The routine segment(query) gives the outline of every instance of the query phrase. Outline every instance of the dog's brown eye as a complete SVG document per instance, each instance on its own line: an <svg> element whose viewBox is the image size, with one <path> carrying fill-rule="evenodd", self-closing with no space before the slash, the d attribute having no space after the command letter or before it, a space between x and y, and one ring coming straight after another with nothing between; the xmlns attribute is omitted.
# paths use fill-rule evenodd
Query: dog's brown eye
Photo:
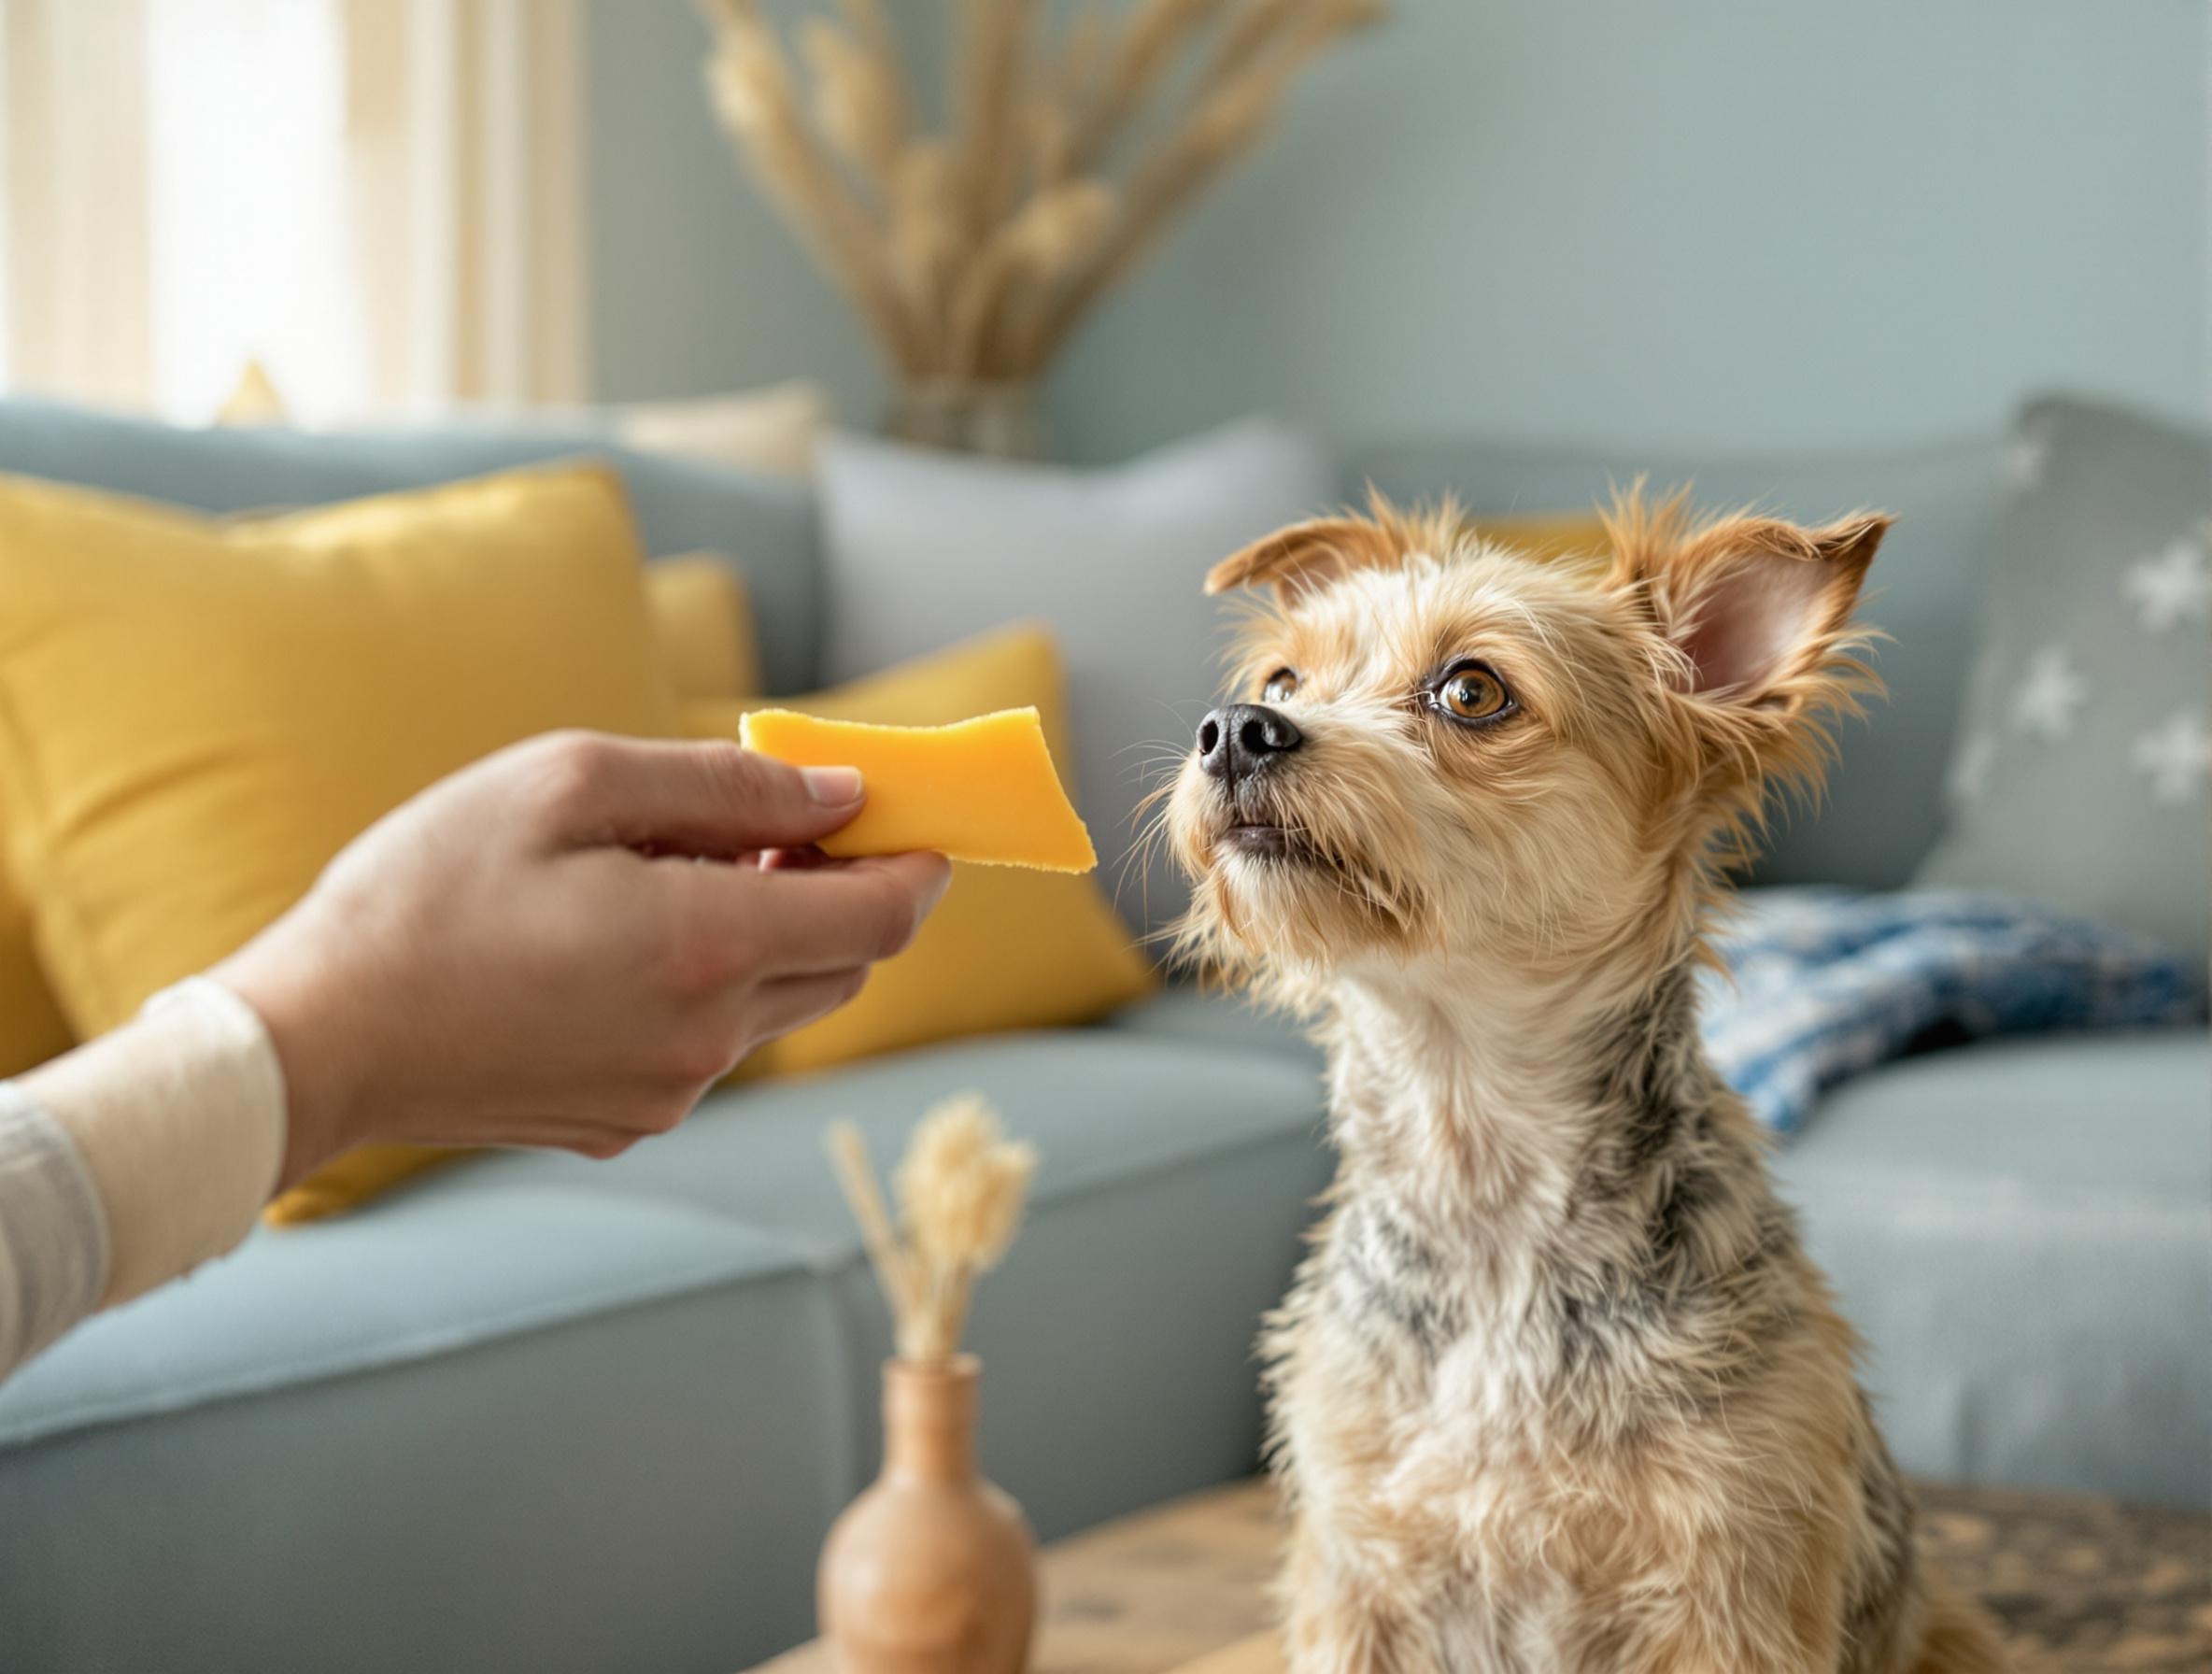
<svg viewBox="0 0 2212 1674"><path fill-rule="evenodd" d="M1485 665L1470 662L1454 667L1433 689L1435 702L1446 713L1459 720L1481 721L1497 718L1511 709L1514 701L1496 674Z"/></svg>
<svg viewBox="0 0 2212 1674"><path fill-rule="evenodd" d="M1285 701L1298 690L1299 677L1295 670L1285 667L1277 671L1269 676L1261 692L1262 701L1270 703Z"/></svg>

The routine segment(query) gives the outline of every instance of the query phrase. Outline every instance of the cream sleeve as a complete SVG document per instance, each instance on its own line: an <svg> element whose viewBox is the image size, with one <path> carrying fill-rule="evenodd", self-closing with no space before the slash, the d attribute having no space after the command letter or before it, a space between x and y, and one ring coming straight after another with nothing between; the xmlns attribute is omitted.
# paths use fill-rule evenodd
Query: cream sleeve
<svg viewBox="0 0 2212 1674"><path fill-rule="evenodd" d="M0 1087L0 1378L90 1312L131 1298L235 1246L276 1185L285 1143L285 1092L279 1061L264 1027L251 1006L209 978L193 978L156 997L135 1021Z"/></svg>

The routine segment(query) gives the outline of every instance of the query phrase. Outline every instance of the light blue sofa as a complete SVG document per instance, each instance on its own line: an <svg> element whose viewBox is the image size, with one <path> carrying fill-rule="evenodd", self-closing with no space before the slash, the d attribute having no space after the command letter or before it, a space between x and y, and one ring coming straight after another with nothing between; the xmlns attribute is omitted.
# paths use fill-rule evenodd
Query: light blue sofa
<svg viewBox="0 0 2212 1674"><path fill-rule="evenodd" d="M984 1456L1047 1538L1252 1468L1259 1431L1250 1346L1258 1313L1283 1290L1326 1168L1315 1057L1292 1029L1220 999L1174 990L1097 1029L973 1041L713 1099L687 1127L610 1163L519 1154L458 1167L352 1217L249 1243L184 1284L91 1323L0 1391L0 1669L734 1670L810 1632L813 1557L830 1517L872 1472L884 1318L818 1149L827 1119L857 1117L883 1152L933 1096L980 1088L1044 1156L1019 1256L983 1289L973 1336L987 1366ZM1902 1062L1843 1089L1780 1163L1873 1355L1872 1376L1901 1457L1919 1472L2202 1500L2212 1475L2212 1046L2185 1035L1994 1043ZM1705 474L1706 491L1821 515L1865 500L1903 513L1876 612L1899 636L1884 661L1895 702L1850 743L1832 810L1784 832L1771 876L1895 885L1932 838L1972 594L1997 502L1996 447ZM460 433L331 437L192 433L0 403L0 465L222 510L319 501L574 450L590 439ZM625 471L651 550L743 552L779 690L808 683L820 612L811 506L804 491L594 447ZM1354 462L1395 491L1457 486L1482 509L1569 505L1642 464L1517 449L1403 447Z"/></svg>

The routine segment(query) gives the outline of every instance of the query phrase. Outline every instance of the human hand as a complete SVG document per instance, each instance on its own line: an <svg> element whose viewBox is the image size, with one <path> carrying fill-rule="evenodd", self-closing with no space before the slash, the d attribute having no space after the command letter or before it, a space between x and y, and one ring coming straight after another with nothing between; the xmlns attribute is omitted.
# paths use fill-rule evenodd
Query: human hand
<svg viewBox="0 0 2212 1674"><path fill-rule="evenodd" d="M387 816L341 853L295 908L210 973L253 1005L271 1031L286 1077L291 1112L281 1185L291 1185L325 1159L362 1142L551 1145L605 1157L681 1121L702 1094L754 1047L837 1008L858 993L871 963L902 950L950 880L941 856L914 854L802 865L777 863L850 821L863 803L858 775L846 769L798 770L728 744L647 744L584 732L534 738L459 772Z"/></svg>

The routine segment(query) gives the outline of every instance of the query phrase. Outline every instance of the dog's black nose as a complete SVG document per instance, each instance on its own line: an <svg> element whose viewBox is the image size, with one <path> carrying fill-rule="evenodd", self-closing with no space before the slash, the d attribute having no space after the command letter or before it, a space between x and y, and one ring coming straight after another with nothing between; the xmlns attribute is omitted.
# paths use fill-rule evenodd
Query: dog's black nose
<svg viewBox="0 0 2212 1674"><path fill-rule="evenodd" d="M1220 707L1206 715L1198 731L1197 742L1202 772L1231 787L1263 769L1277 757L1297 749L1304 738L1297 727L1279 711L1263 705L1238 704Z"/></svg>

